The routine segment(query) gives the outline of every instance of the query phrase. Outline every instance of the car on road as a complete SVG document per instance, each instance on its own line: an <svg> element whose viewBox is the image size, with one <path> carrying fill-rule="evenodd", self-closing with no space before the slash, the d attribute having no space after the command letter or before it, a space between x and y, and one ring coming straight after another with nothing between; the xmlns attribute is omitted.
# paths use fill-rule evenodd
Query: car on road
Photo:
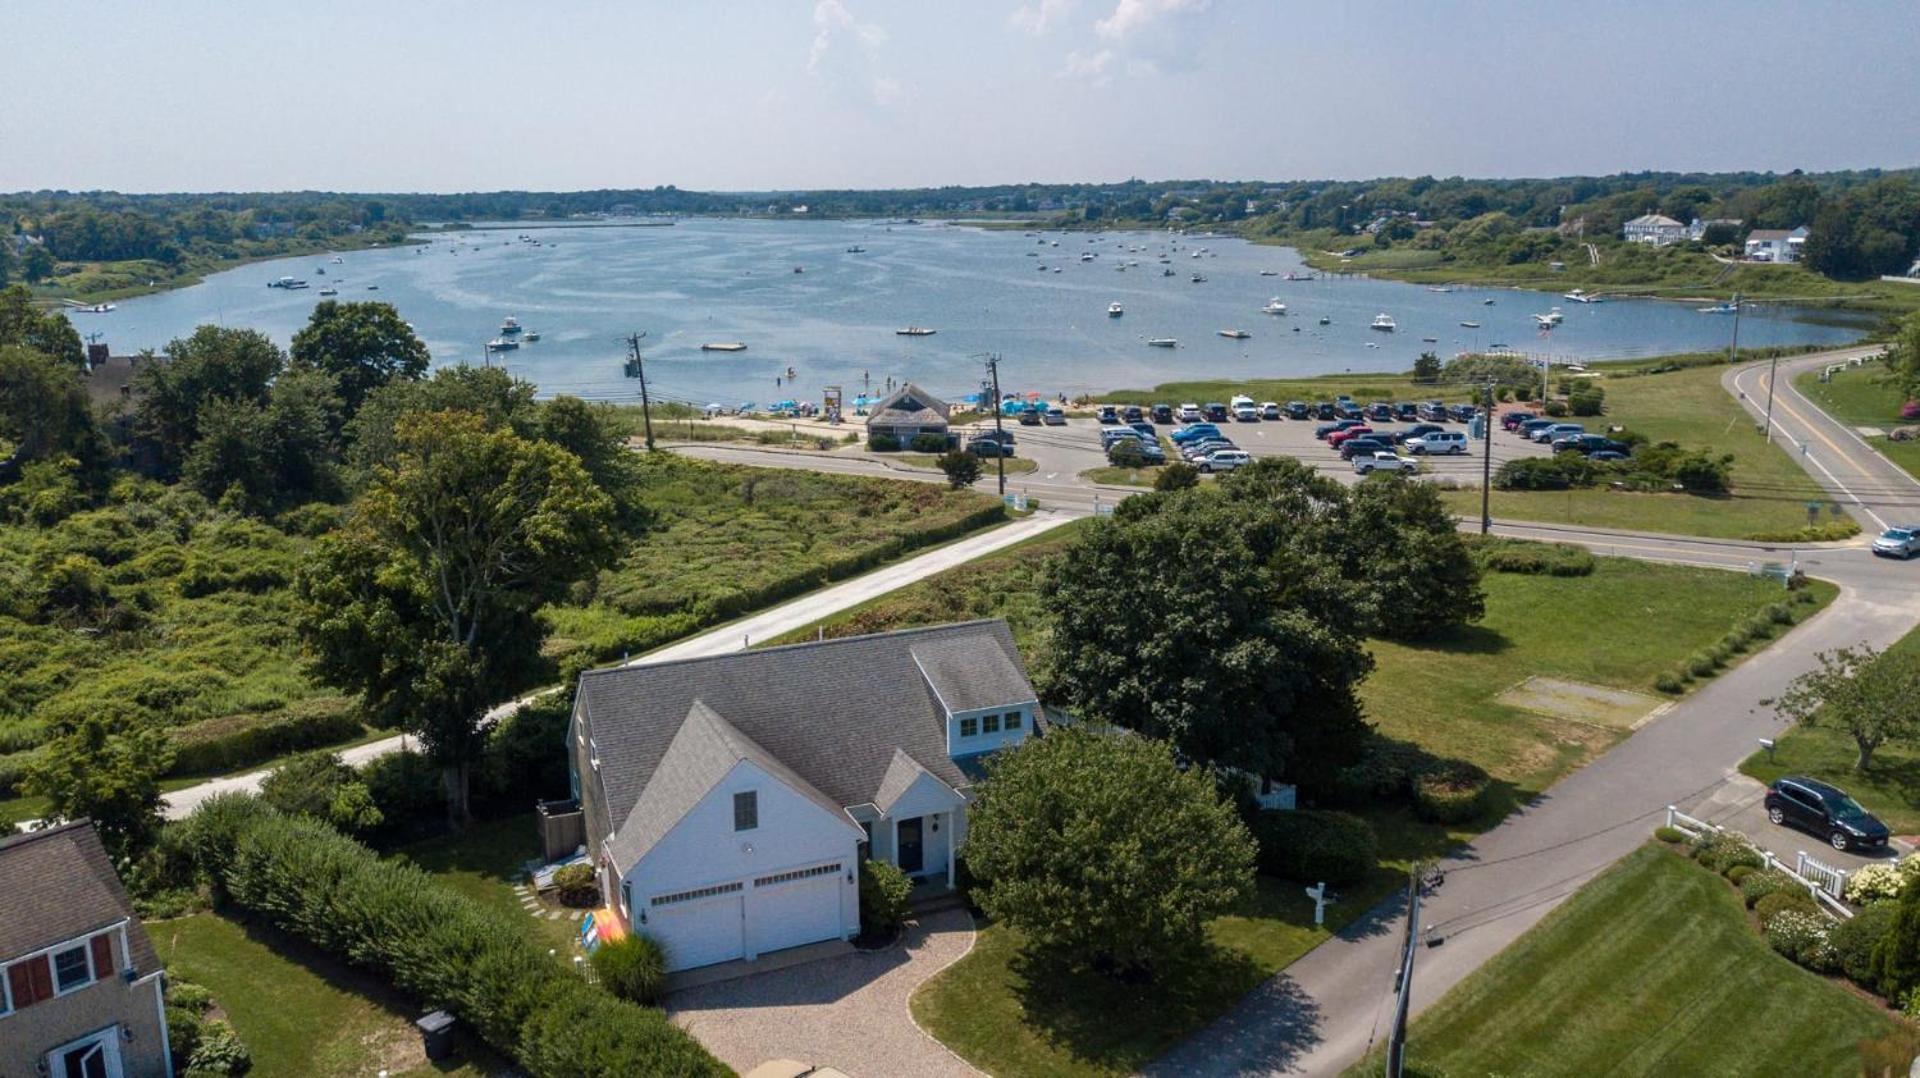
<svg viewBox="0 0 1920 1078"><path fill-rule="evenodd" d="M1355 425L1328 435L1327 440L1330 446L1337 448L1341 442L1357 437L1374 433L1373 428L1363 425Z"/></svg>
<svg viewBox="0 0 1920 1078"><path fill-rule="evenodd" d="M1140 406L1125 406L1122 416L1124 421L1129 424L1132 424L1144 421L1145 414Z"/></svg>
<svg viewBox="0 0 1920 1078"><path fill-rule="evenodd" d="M1099 407L1097 414L1098 421L1103 424L1116 424L1120 421L1116 406L1104 405Z"/></svg>
<svg viewBox="0 0 1920 1078"><path fill-rule="evenodd" d="M1351 438L1341 442L1337 450L1343 460L1349 460L1380 451L1392 451L1392 443L1384 436L1378 434Z"/></svg>
<svg viewBox="0 0 1920 1078"><path fill-rule="evenodd" d="M1468 450L1468 439L1464 433L1457 431L1447 431L1443 430L1408 439L1404 446L1407 451L1414 454L1447 455L1465 454Z"/></svg>
<svg viewBox="0 0 1920 1078"><path fill-rule="evenodd" d="M1517 410L1504 413L1501 417L1500 422L1503 430L1512 431L1519 429L1522 424L1528 421L1540 418L1537 413L1525 410Z"/></svg>
<svg viewBox="0 0 1920 1078"><path fill-rule="evenodd" d="M1197 423L1182 427L1170 433L1169 438L1178 445L1210 436L1218 436L1221 432L1218 426L1208 423Z"/></svg>
<svg viewBox="0 0 1920 1078"><path fill-rule="evenodd" d="M1171 424L1175 421L1173 408L1165 404L1156 404L1151 407L1150 413L1152 422L1156 424Z"/></svg>
<svg viewBox="0 0 1920 1078"><path fill-rule="evenodd" d="M1213 402L1206 405L1205 412L1206 418L1214 422L1224 422L1229 420L1229 409L1225 403Z"/></svg>
<svg viewBox="0 0 1920 1078"><path fill-rule="evenodd" d="M1411 402L1399 402L1394 405L1394 418L1399 421L1406 422L1412 422L1419 418L1417 406Z"/></svg>
<svg viewBox="0 0 1920 1078"><path fill-rule="evenodd" d="M1066 416L1064 410L1055 405L1049 405L1044 414L1044 425L1066 425Z"/></svg>
<svg viewBox="0 0 1920 1078"><path fill-rule="evenodd" d="M1789 826L1808 831L1822 838L1837 851L1885 849L1890 835L1890 829L1845 792L1829 784L1797 775L1788 775L1776 780L1769 786L1764 802L1769 820L1777 826Z"/></svg>
<svg viewBox="0 0 1920 1078"><path fill-rule="evenodd" d="M1308 405L1304 402L1296 400L1286 403L1286 413L1288 418L1294 420L1305 420L1309 418L1311 413Z"/></svg>
<svg viewBox="0 0 1920 1078"><path fill-rule="evenodd" d="M1317 427L1314 432L1317 439L1326 440L1335 433L1361 425L1361 421L1356 419L1342 419Z"/></svg>
<svg viewBox="0 0 1920 1078"><path fill-rule="evenodd" d="M1252 456L1245 451L1233 448L1220 448L1193 462L1202 473L1209 473L1220 471L1229 471L1252 462Z"/></svg>
<svg viewBox="0 0 1920 1078"><path fill-rule="evenodd" d="M1282 409L1278 402L1264 402L1260 405L1261 419L1266 420L1279 420L1283 418Z"/></svg>
<svg viewBox="0 0 1920 1078"><path fill-rule="evenodd" d="M1178 407L1177 417L1180 422L1187 423L1199 422L1203 417L1199 405L1192 403L1183 403Z"/></svg>
<svg viewBox="0 0 1920 1078"><path fill-rule="evenodd" d="M1434 400L1425 402L1419 405L1416 410L1418 419L1434 422L1445 422L1449 417L1446 405L1440 401Z"/></svg>
<svg viewBox="0 0 1920 1078"><path fill-rule="evenodd" d="M1877 555L1909 559L1920 551L1920 529L1913 526L1896 526L1887 528L1872 541L1872 552Z"/></svg>
<svg viewBox="0 0 1920 1078"><path fill-rule="evenodd" d="M1033 409L1025 409L1018 415L1018 423L1025 426L1040 425L1041 421L1041 414Z"/></svg>
<svg viewBox="0 0 1920 1078"><path fill-rule="evenodd" d="M1011 457L1016 455L1012 444L988 436L975 436L966 443L967 452L975 456L988 457Z"/></svg>
<svg viewBox="0 0 1920 1078"><path fill-rule="evenodd" d="M1381 472L1416 473L1420 467L1416 460L1384 450L1353 458L1354 471L1358 474L1365 475Z"/></svg>
<svg viewBox="0 0 1920 1078"><path fill-rule="evenodd" d="M1556 440L1570 436L1581 435L1586 433L1583 425L1570 423L1554 423L1535 431L1529 436L1532 441L1539 443L1551 444Z"/></svg>

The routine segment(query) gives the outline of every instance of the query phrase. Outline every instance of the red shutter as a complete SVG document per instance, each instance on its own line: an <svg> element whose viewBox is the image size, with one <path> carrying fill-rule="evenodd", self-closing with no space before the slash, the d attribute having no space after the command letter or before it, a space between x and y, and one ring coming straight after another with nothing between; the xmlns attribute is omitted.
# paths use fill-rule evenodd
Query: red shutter
<svg viewBox="0 0 1920 1078"><path fill-rule="evenodd" d="M32 1000L37 1003L54 997L55 991L50 956L42 955L28 962L33 988Z"/></svg>
<svg viewBox="0 0 1920 1078"><path fill-rule="evenodd" d="M90 942L94 974L97 979L104 979L113 975L115 971L112 954L111 934L103 933L93 937Z"/></svg>
<svg viewBox="0 0 1920 1078"><path fill-rule="evenodd" d="M7 967L7 974L12 1002L16 1009L30 1005L34 1000L28 963L22 962Z"/></svg>

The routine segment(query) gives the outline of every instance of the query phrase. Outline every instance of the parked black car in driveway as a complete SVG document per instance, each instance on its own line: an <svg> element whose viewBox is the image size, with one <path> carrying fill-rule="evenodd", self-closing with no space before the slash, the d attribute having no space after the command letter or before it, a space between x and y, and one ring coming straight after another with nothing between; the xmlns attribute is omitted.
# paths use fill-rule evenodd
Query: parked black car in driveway
<svg viewBox="0 0 1920 1078"><path fill-rule="evenodd" d="M1889 839L1889 829L1842 790L1820 781L1799 776L1784 776L1770 785L1764 801L1770 821L1776 825L1794 826L1821 837L1838 851L1884 849Z"/></svg>

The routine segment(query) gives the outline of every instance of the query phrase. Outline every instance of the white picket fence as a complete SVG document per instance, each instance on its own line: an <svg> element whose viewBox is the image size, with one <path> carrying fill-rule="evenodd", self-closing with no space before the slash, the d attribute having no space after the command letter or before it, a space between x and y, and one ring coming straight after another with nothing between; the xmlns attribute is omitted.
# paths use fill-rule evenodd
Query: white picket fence
<svg viewBox="0 0 1920 1078"><path fill-rule="evenodd" d="M1847 871L1826 864L1810 856L1804 851L1798 851L1793 867L1766 850L1757 848L1766 869L1781 871L1805 886L1821 908L1837 919L1843 920L1853 918L1854 912L1843 900ZM1669 804L1667 808L1667 825L1694 836L1710 832L1725 832L1725 828L1688 815Z"/></svg>

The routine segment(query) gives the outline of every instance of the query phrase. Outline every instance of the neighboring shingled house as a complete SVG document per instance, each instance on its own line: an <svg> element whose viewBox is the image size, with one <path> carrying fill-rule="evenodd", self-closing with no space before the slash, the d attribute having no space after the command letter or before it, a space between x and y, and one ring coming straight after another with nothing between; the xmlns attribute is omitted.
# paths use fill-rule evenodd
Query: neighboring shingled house
<svg viewBox="0 0 1920 1078"><path fill-rule="evenodd" d="M873 407L867 421L868 435L883 434L897 438L904 447L918 434L949 435L950 406L912 383L907 383Z"/></svg>
<svg viewBox="0 0 1920 1078"><path fill-rule="evenodd" d="M90 821L82 820L0 841L0 1010L0 1076L7 1078L149 1078L172 1074L162 1003L163 968Z"/></svg>
<svg viewBox="0 0 1920 1078"><path fill-rule="evenodd" d="M929 886L951 887L955 853L965 841L967 808L982 759L1039 731L1040 707L1005 622L979 621L670 662L589 671L580 678L568 735L574 791L581 804L586 839L607 903L631 928L659 939L676 971L858 933L857 869L864 858L888 861Z"/></svg>

